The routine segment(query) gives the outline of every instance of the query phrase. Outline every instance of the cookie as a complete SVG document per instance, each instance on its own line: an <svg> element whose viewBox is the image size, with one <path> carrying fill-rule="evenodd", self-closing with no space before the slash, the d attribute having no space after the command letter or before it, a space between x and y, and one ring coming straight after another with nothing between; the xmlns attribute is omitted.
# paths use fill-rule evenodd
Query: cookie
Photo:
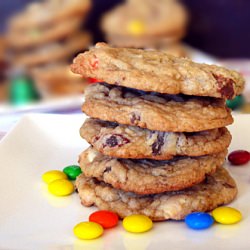
<svg viewBox="0 0 250 250"><path fill-rule="evenodd" d="M61 63L49 64L42 67L37 67L30 70L30 73L35 80L40 82L49 83L54 83L62 81L66 83L69 82L76 81L80 81L84 79L83 77L79 75L73 74L70 70L68 63L64 62Z"/></svg>
<svg viewBox="0 0 250 250"><path fill-rule="evenodd" d="M102 19L102 28L105 33L110 34L126 36L142 37L146 36L158 36L163 34L167 34L171 36L172 34L180 31L185 30L187 22L187 14L186 10L183 5L176 1L162 0L138 0L134 1L128 1L124 3L119 5L108 13L106 13Z"/></svg>
<svg viewBox="0 0 250 250"><path fill-rule="evenodd" d="M61 40L61 41L46 45L40 48L36 48L32 50L28 50L27 52L23 52L15 55L14 60L14 64L19 65L23 65L27 67L36 66L56 61L65 60L74 54L85 48L87 48L89 44L91 39L89 33L76 33L72 37Z"/></svg>
<svg viewBox="0 0 250 250"><path fill-rule="evenodd" d="M127 192L114 188L108 184L101 182L94 178L87 178L83 174L78 177L76 181L76 185L81 201L84 206L90 206L95 205L100 209L109 210L115 212L122 218L132 214L143 214L155 221L161 221L170 219L179 220L184 219L187 214L197 211L202 212L210 211L221 205L231 202L237 196L237 189L235 181L233 179L225 169L221 167L212 175L208 175L202 183L181 191L168 192L154 195L138 195L133 193Z"/></svg>
<svg viewBox="0 0 250 250"><path fill-rule="evenodd" d="M66 19L74 17L79 16L83 18L89 10L91 6L91 0L45 0L45 1L33 3L27 6L27 8L14 16L10 19L8 25L10 30L24 30L31 29L39 27L51 25L62 21Z"/></svg>
<svg viewBox="0 0 250 250"><path fill-rule="evenodd" d="M170 47L178 41L183 37L183 31L182 33L178 33L170 35L166 35L149 37L130 37L114 35L107 35L107 40L109 44L116 47L135 48L144 48L146 49L151 48L156 49L165 46L165 47L170 46Z"/></svg>
<svg viewBox="0 0 250 250"><path fill-rule="evenodd" d="M75 58L71 67L73 72L88 77L99 79L110 84L114 84L146 91L152 91L169 94L180 94L203 96L207 96L232 99L235 95L239 95L242 91L244 86L244 80L240 74L235 71L226 69L219 66L195 63L186 58L180 58L172 56L163 51L148 51L136 49L120 48L113 48L103 43L98 43L95 47L84 53L80 54Z"/></svg>
<svg viewBox="0 0 250 250"><path fill-rule="evenodd" d="M25 49L31 47L40 46L47 43L56 41L69 36L77 31L81 26L82 21L81 17L73 17L73 18L62 21L53 25L42 27L33 27L27 30L15 31L9 31L7 35L9 45L14 49L18 50Z"/></svg>
<svg viewBox="0 0 250 250"><path fill-rule="evenodd" d="M225 151L218 154L210 155L199 157L176 157L171 160L167 161L145 160L147 159L137 160L112 158L101 154L93 148L89 148L82 153L79 158L79 163L82 170L86 177L94 177L101 181L112 185L114 188L121 189L127 192L133 192L139 194L154 194L163 192L180 190L194 185L203 181L207 174L211 174L215 172L218 167L222 166L227 152Z"/></svg>
<svg viewBox="0 0 250 250"><path fill-rule="evenodd" d="M87 119L81 128L80 131L81 136L97 150L103 154L108 156L120 158L130 158L134 159L145 158L159 160L167 160L172 158L177 155L180 156L200 156L208 154L212 154L220 152L226 149L229 145L231 141L231 136L228 130L225 128L216 129L194 133L178 133L154 131L133 126L121 125L114 123L93 119Z"/></svg>
<svg viewBox="0 0 250 250"><path fill-rule="evenodd" d="M113 85L98 83L88 87L85 92L85 101L81 109L89 116L103 120L141 127L153 130L172 132L196 132L216 128L223 127L232 123L233 121L230 111L225 105L223 99L204 97L165 95L156 93L140 91L134 89L130 89Z"/></svg>

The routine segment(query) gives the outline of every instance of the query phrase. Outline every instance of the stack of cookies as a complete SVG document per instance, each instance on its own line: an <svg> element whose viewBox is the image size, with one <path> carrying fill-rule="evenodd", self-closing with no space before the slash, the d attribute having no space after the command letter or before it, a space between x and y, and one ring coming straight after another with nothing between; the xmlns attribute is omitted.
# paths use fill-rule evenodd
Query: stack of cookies
<svg viewBox="0 0 250 250"><path fill-rule="evenodd" d="M131 214L143 214L155 221L171 219L180 220L190 213L196 211L209 211L223 204L231 202L237 194L236 184L223 165L231 139L231 135L225 126L230 125L233 121L230 111L225 105L225 100L241 93L244 86L244 80L237 72L213 65L199 64L186 59L171 56L164 52L156 51L146 51L137 49L113 48L103 43L99 43L89 51L77 56L71 68L73 72L89 77L100 79L104 81L90 86L86 89L84 103L82 109L90 117L83 125L80 130L81 136L92 145L81 154L79 160L83 173L78 177L76 184L82 204L86 206L96 205L100 209L115 211L122 218Z"/></svg>
<svg viewBox="0 0 250 250"><path fill-rule="evenodd" d="M9 21L7 36L11 57L12 64L17 67L25 68L31 73L38 85L40 90L50 92L47 94L61 94L62 90L70 91L79 93L79 82L80 76L75 82L73 78L65 78L64 82L57 78L57 71L62 70L67 71L68 64L76 54L89 46L91 38L90 34L80 30L91 7L91 0L45 0L41 2L30 4L25 10L12 17ZM81 92L86 82L81 79ZM50 72L50 77L44 77L44 74L48 75Z"/></svg>
<svg viewBox="0 0 250 250"><path fill-rule="evenodd" d="M111 45L119 47L126 47L154 49L159 49L164 50L173 55L178 56L186 56L185 49L180 43L181 38L185 35L187 22L187 12L183 5L175 0L127 0L126 2L119 5L105 15L102 20L102 29L106 35L106 39Z"/></svg>

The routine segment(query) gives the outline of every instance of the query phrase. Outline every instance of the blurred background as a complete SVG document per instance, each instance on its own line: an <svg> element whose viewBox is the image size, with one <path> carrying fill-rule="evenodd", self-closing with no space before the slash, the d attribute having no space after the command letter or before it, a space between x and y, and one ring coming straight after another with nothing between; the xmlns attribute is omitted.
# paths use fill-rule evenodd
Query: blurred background
<svg viewBox="0 0 250 250"><path fill-rule="evenodd" d="M85 87L96 79L85 79L70 72L69 65L77 54L84 51L97 42L104 41L116 47L128 47L163 50L172 55L183 57L187 57L199 62L220 64L240 71L245 77L248 83L250 78L250 29L249 0L202 0L184 0L180 1L170 0L50 0L35 1L28 0L11 0L7 1L0 1L0 115L21 114L28 112L45 112L66 113L79 112ZM247 84L244 96L245 103L242 96L237 98L236 106L230 107L249 113L249 88Z"/></svg>

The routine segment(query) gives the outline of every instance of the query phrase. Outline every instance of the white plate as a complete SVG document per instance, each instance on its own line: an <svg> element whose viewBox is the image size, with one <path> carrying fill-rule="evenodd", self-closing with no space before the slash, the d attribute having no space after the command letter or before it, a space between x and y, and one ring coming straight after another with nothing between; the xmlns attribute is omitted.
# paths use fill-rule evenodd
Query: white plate
<svg viewBox="0 0 250 250"><path fill-rule="evenodd" d="M0 115L7 115L20 113L29 112L43 112L60 111L67 110L75 108L79 108L79 111L84 98L83 95L78 95L74 96L62 97L46 99L36 102L28 104L20 105L11 105L7 103L0 103Z"/></svg>
<svg viewBox="0 0 250 250"><path fill-rule="evenodd" d="M11 132L3 140L0 144L0 161L1 171L0 194L0 249L118 249L135 250L154 249L243 249L249 249L250 245L249 231L250 227L250 220L249 216L250 210L250 164L239 167L233 167L227 166L238 183L239 191L238 198L230 205L240 210L243 214L244 218L242 222L235 225L225 226L216 224L208 230L196 231L190 229L182 222L167 221L154 224L154 229L141 235L133 234L124 231L120 223L118 227L105 231L103 237L92 241L82 241L75 238L72 231L75 224L87 220L89 215L96 208L86 208L82 206L76 193L68 197L60 198L50 195L41 180L41 175L46 171L54 169L61 169L67 165L77 163L78 154L88 146L79 136L79 128L85 119L84 115L67 116L63 115L31 115L23 118ZM250 149L250 117L246 115L236 115L234 125L230 127L233 135L233 139L230 150L241 149Z"/></svg>

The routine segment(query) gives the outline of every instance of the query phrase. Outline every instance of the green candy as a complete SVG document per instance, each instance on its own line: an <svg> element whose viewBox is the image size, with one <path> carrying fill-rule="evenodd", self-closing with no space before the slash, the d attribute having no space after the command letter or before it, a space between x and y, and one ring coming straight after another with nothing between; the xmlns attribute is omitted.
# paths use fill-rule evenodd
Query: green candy
<svg viewBox="0 0 250 250"><path fill-rule="evenodd" d="M82 172L80 167L76 165L72 165L65 167L63 170L63 172L67 175L70 180L75 180L77 176L79 176Z"/></svg>
<svg viewBox="0 0 250 250"><path fill-rule="evenodd" d="M11 81L9 95L10 93L10 102L15 105L20 105L29 103L35 101L39 99L39 94L31 78L27 77L29 76L20 75L12 78Z"/></svg>
<svg viewBox="0 0 250 250"><path fill-rule="evenodd" d="M235 99L230 100L226 100L226 103L227 107L233 110L240 108L244 103L245 101L243 96L241 95L239 95L234 98Z"/></svg>

